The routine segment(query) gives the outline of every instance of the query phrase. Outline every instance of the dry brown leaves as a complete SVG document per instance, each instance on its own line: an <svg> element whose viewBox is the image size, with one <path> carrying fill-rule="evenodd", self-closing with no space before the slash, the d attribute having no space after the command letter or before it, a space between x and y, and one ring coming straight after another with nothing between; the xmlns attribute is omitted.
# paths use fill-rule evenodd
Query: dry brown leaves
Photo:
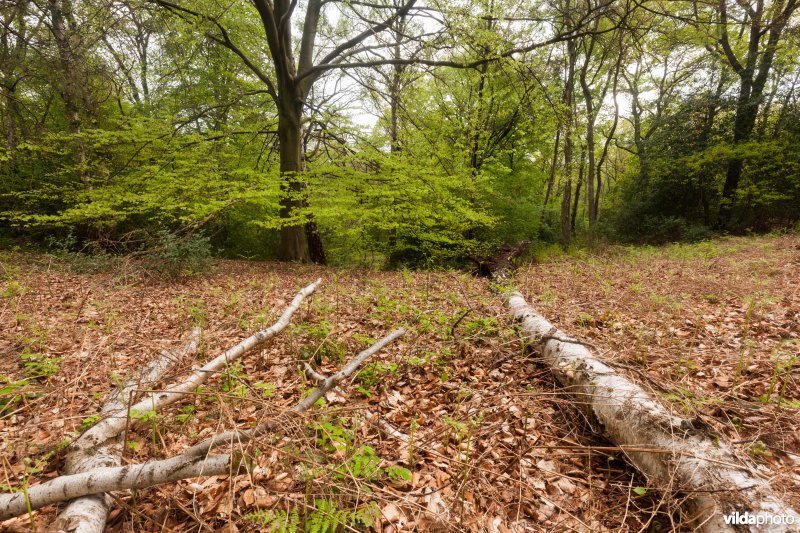
<svg viewBox="0 0 800 533"><path fill-rule="evenodd" d="M171 455L215 432L234 427L248 427L291 406L314 385L297 368L304 359L325 374L399 324L411 331L378 355L356 379L327 396L325 404L245 450L248 471L231 477L200 478L116 496L110 531L253 530L260 515L310 517L323 499L344 511L377 507L369 526L378 531L445 530L500 531L637 531L657 522L670 527L675 504L652 490L639 496L644 481L631 472L613 446L592 436L592 426L572 400L563 397L547 371L523 351L500 303L483 281L452 273L388 273L220 260L214 273L173 283L121 284L113 273L75 274L45 258L8 255L0 271L0 363L9 381L20 382L42 368L24 363L61 357L52 376L29 380L16 388L0 420L2 484L18 487L27 474L32 484L57 476L62 463L58 444L71 440L87 417L97 412L107 392L164 348L178 347L191 325L204 324L204 344L196 359L177 362L171 380L273 321L301 286L321 275L325 283L294 317L292 327L243 360L242 367L215 378L194 396L160 414L155 423L134 424L126 438L126 462ZM591 256L531 266L517 275L523 292L559 327L600 347L601 354L665 397L671 393L693 409L691 413L781 472L797 468L796 408L752 399L768 392L779 353L797 353L798 326L798 239L727 240L702 257L672 257L673 252ZM783 400L798 400L797 365L774 379L789 381L781 388ZM58 509L49 508L33 514L38 525L45 526ZM0 526L25 531L29 520L25 516ZM742 346L747 347L746 364L738 376L735 370Z"/></svg>

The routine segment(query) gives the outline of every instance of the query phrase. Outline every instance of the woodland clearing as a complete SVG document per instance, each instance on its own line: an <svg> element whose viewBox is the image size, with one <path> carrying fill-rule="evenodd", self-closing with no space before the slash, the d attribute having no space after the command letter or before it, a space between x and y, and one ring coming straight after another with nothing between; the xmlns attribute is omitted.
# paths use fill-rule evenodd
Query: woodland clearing
<svg viewBox="0 0 800 533"><path fill-rule="evenodd" d="M299 308L288 329L201 386L189 398L126 428L124 461L135 463L169 456L215 433L274 417L294 405L314 385L302 363L326 375L399 325L409 330L316 407L248 447L249 473L203 477L115 495L109 531L251 530L296 522L378 530L615 531L681 529L680 495L665 487L652 487L625 462L625 453L601 437L579 406L523 346L502 301L485 280L460 272L387 272L239 261L215 261L212 272L171 281L141 278L122 268L97 269L68 259L8 252L0 257L0 318L0 439L4 492L55 478L63 466L63 447L94 423L105 397L162 350L181 347L193 326L204 329L199 353L176 361L164 383L176 382L191 369L272 322L298 290L320 276L323 284ZM655 248L610 247L596 252L538 253L538 261L518 268L514 282L535 309L561 329L591 346L596 355L656 396L677 415L733 444L737 454L770 470L772 488L798 509L800 500L800 236L736 237ZM46 529L57 513L54 506L0 524L7 531Z"/></svg>

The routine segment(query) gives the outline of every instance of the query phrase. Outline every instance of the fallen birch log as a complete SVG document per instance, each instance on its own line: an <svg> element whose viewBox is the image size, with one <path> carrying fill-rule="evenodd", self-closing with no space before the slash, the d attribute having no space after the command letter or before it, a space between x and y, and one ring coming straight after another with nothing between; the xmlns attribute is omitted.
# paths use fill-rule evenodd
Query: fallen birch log
<svg viewBox="0 0 800 533"><path fill-rule="evenodd" d="M0 495L0 521L27 513L28 505L33 510L49 505L93 494L132 489L140 489L193 477L232 474L238 472L243 457L241 452L217 455L208 455L211 450L219 446L240 444L272 431L289 417L305 412L327 392L356 371L361 364L388 344L404 334L406 330L399 328L360 353L336 373L326 378L307 396L300 401L285 415L249 430L226 432L209 438L177 456L167 459L120 467L104 467L72 475L65 475L29 488L25 491Z"/></svg>
<svg viewBox="0 0 800 533"><path fill-rule="evenodd" d="M640 449L646 446L663 452L632 451L626 453L631 462L656 486L665 487L686 494L687 509L691 522L682 525L697 531L711 533L751 531L764 531L759 526L768 525L770 533L800 531L800 514L771 489L769 479L759 473L755 466L744 464L728 445L693 430L688 422L671 414L664 406L649 396L646 391L592 355L585 345L561 332L531 307L519 292L505 292L506 304L515 320L519 322L526 343L540 348L542 357L560 383L579 399L602 426L605 437L622 448Z"/></svg>
<svg viewBox="0 0 800 533"><path fill-rule="evenodd" d="M201 332L200 328L193 328L188 342L179 350L175 351L162 350L160 355L117 390L112 393L101 409L102 416L126 411L127 405L131 404L137 390L148 388L152 389L158 381L162 378L173 363L195 352L199 345ZM65 530L75 533L102 533L105 529L107 518L111 505L111 497L103 492L72 500L57 518L53 525L55 530ZM110 438L96 448L91 455L81 461L70 458L74 451L67 455L65 474L75 474L101 467L122 466L123 436L119 434L114 439Z"/></svg>

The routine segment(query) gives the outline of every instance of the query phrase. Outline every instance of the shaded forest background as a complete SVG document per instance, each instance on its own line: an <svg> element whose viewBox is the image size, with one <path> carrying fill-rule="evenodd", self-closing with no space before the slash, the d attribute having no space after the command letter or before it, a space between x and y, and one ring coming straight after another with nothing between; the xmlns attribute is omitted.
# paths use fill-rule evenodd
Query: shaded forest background
<svg viewBox="0 0 800 533"><path fill-rule="evenodd" d="M463 262L505 242L570 243L602 240L655 243L703 239L715 232L760 232L795 226L800 218L800 41L795 0L725 1L494 0L407 2L273 2L54 0L0 2L0 100L0 238L8 244L26 242L69 252L213 255L353 264L426 266Z"/></svg>

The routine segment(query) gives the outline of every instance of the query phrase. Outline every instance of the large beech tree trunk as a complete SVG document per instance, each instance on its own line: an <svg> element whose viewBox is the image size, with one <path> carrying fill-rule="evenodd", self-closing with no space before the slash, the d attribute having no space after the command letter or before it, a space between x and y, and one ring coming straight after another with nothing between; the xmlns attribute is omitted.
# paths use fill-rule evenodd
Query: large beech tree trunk
<svg viewBox="0 0 800 533"><path fill-rule="evenodd" d="M301 180L300 175L303 171L303 161L302 152L303 146L301 116L301 104L298 96L289 91L280 98L279 124L278 128L279 136L280 164L282 196L280 202L280 216L283 221L296 216L296 211L304 206L305 185ZM306 263L311 261L307 235L303 224L298 221L281 226L279 250L279 259L286 261L298 261Z"/></svg>
<svg viewBox="0 0 800 533"><path fill-rule="evenodd" d="M314 262L320 264L326 263L323 245L316 224L313 220L304 223L293 218L297 217L297 212L307 206L306 195L306 183L301 179L305 168L302 118L303 98L295 82L282 90L279 100L279 123L278 127L281 183L280 218L292 221L281 228L278 258L284 261Z"/></svg>
<svg viewBox="0 0 800 533"><path fill-rule="evenodd" d="M692 522L683 524L693 530L710 533L757 531L783 532L798 531L800 515L769 488L770 479L753 464L746 464L728 445L694 430L689 422L673 415L661 404L650 397L647 392L611 367L597 359L579 341L570 338L533 310L518 291L505 293L506 303L514 319L519 322L526 343L540 348L542 357L560 383L584 405L596 421L602 426L605 436L621 448L630 447L627 457L648 479L654 487L667 487L686 494L687 510ZM770 525L760 529L757 525L727 525L724 517L738 511L741 515L746 512L761 520L773 520L781 515L793 520L794 525Z"/></svg>

